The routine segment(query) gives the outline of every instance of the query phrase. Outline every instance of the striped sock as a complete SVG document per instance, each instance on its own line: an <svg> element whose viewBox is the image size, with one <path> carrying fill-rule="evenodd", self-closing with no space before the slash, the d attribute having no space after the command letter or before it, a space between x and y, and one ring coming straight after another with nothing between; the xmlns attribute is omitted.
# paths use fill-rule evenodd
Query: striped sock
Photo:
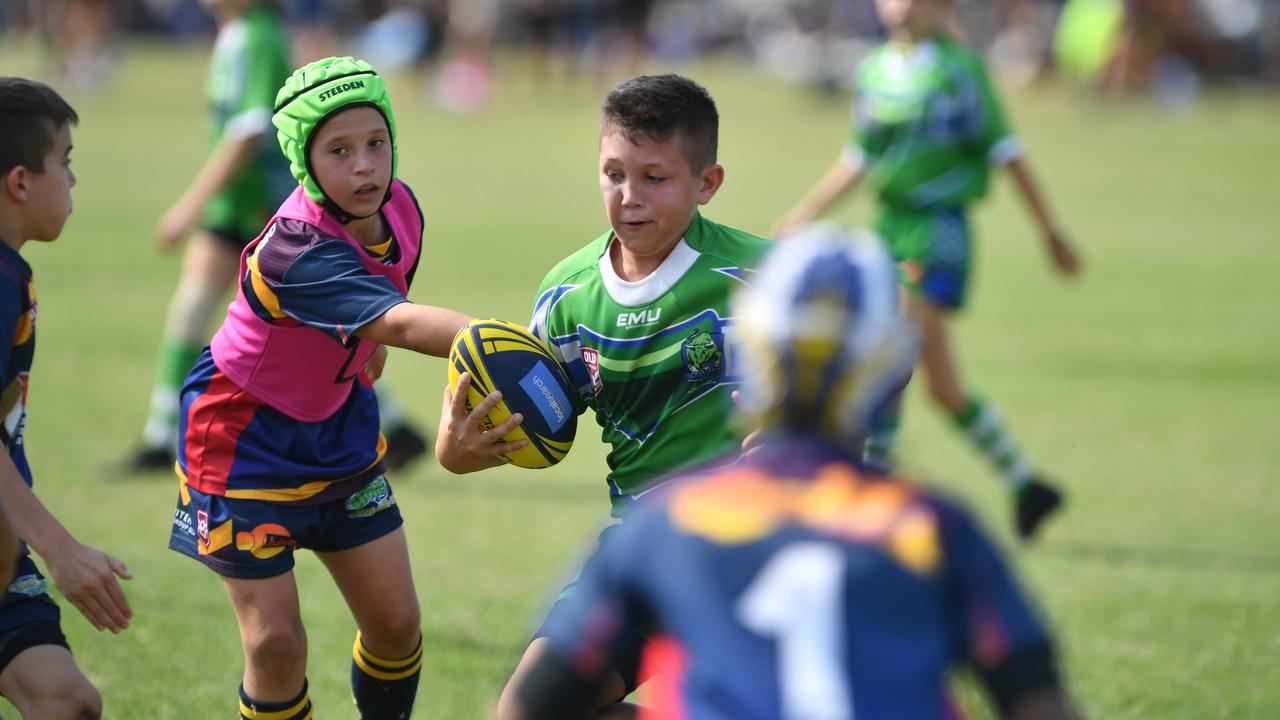
<svg viewBox="0 0 1280 720"><path fill-rule="evenodd" d="M270 703L255 701L247 695L242 684L239 689L240 711L240 720L310 720L313 716L313 710L308 691L308 685L305 679L300 694L290 701Z"/></svg>
<svg viewBox="0 0 1280 720"><path fill-rule="evenodd" d="M351 672L352 693L360 720L402 720L410 717L417 691L423 659L423 647L421 635L416 648L408 657L398 660L384 660L373 655L363 644L361 636L358 631L353 649Z"/></svg>
<svg viewBox="0 0 1280 720"><path fill-rule="evenodd" d="M1018 446L1015 439L1005 426L998 410L992 405L979 399L971 397L965 409L953 415L953 421L969 438L972 442L997 468L1010 488L1016 492L1032 479L1032 469L1028 459Z"/></svg>
<svg viewBox="0 0 1280 720"><path fill-rule="evenodd" d="M158 357L148 417L143 432L143 439L146 446L153 449L172 449L176 446L179 408L179 392L186 377L202 351L202 346L185 344L165 339L162 343Z"/></svg>
<svg viewBox="0 0 1280 720"><path fill-rule="evenodd" d="M893 465L891 456L896 444L900 423L900 416L895 406L892 412L882 412L873 419L871 430L864 442L863 453L863 461L869 466L886 471L891 470Z"/></svg>

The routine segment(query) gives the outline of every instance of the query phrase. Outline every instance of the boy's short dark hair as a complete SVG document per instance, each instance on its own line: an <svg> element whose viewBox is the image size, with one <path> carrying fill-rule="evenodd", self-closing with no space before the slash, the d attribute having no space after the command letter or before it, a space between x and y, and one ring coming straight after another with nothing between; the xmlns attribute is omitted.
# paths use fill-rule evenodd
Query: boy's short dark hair
<svg viewBox="0 0 1280 720"><path fill-rule="evenodd" d="M54 89L40 82L16 77L0 77L0 175L6 175L12 168L21 165L36 173L44 173L43 158L53 146L55 133L64 125L78 123L78 114Z"/></svg>
<svg viewBox="0 0 1280 720"><path fill-rule="evenodd" d="M695 174L716 162L718 139L718 112L714 101L704 87L680 75L666 74L654 76L638 76L622 82L609 92L602 107L601 134L617 129L633 144L644 138L664 143L679 132L686 158Z"/></svg>

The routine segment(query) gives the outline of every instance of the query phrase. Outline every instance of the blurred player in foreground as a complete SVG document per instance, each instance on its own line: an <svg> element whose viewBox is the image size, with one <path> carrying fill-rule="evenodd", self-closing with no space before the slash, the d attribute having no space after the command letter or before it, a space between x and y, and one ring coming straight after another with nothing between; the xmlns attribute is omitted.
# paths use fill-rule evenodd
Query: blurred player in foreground
<svg viewBox="0 0 1280 720"><path fill-rule="evenodd" d="M34 356L37 306L31 268L19 253L26 241L51 242L59 236L72 209L71 191L77 179L70 166L71 139L70 126L78 121L76 113L55 91L40 83L12 77L0 79L0 234L0 365L2 437L5 452L0 453L0 503L7 511L22 544L14 579L3 578L7 590L0 605L0 693L16 706L24 718L79 720L101 716L102 699L74 661L60 626L60 610L47 592L48 584L26 551L33 550L41 556L56 587L96 629L118 633L128 626L133 613L116 579L133 577L121 561L74 538L32 491L33 476L25 454L24 432L28 382Z"/></svg>
<svg viewBox="0 0 1280 720"><path fill-rule="evenodd" d="M548 628L548 649L515 689L522 718L582 718L602 685L604 668L640 665L641 678L650 677L648 703L655 718L940 720L957 717L947 689L948 671L963 664L975 670L1007 719L1061 720L1073 717L1059 681L1052 640L990 542L964 510L901 479L872 473L860 461L868 421L914 359L914 333L898 312L894 270L874 236L848 235L832 224L809 226L766 256L754 284L734 299L743 334L744 407L762 427L762 442L736 466L679 479L649 497L588 561L578 586Z"/></svg>
<svg viewBox="0 0 1280 720"><path fill-rule="evenodd" d="M994 404L982 398L963 382L947 326L953 314L965 305L972 251L967 207L986 194L990 167L1007 167L1038 224L1051 261L1059 272L1070 277L1078 271L1080 260L1074 248L1051 215L1026 162L1022 143L1013 135L980 57L944 32L950 4L945 0L877 0L877 7L890 39L868 56L858 68L854 104L856 128L838 160L777 224L776 235L813 220L867 177L875 186L882 209L877 228L902 268L911 293L910 307L924 331L920 362L933 399L1003 475L1015 502L1015 530L1026 540L1062 502L1061 492L1035 469L1010 432ZM867 451L872 460L885 461L896 440L897 412L887 413L870 433Z"/></svg>

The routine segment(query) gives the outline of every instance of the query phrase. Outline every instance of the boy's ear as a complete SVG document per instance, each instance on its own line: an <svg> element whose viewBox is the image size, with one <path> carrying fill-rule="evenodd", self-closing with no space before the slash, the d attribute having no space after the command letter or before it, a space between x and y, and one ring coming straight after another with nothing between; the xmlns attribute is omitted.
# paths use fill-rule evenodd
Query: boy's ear
<svg viewBox="0 0 1280 720"><path fill-rule="evenodd" d="M703 205L709 203L723 183L724 179L724 168L717 163L713 163L705 168L702 172L701 177L701 185L698 197L698 204Z"/></svg>
<svg viewBox="0 0 1280 720"><path fill-rule="evenodd" d="M26 203L28 199L28 178L29 172L25 166L21 165L16 165L9 170L5 175L3 181L5 193L16 202L21 203Z"/></svg>

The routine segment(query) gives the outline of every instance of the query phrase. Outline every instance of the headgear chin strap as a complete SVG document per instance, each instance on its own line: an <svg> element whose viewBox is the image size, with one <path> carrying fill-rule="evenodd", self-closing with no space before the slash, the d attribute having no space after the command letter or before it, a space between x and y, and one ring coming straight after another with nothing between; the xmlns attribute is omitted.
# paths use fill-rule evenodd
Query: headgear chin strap
<svg viewBox="0 0 1280 720"><path fill-rule="evenodd" d="M392 150L392 179L396 176L398 165L398 149L395 121L385 83L372 66L363 61L348 56L327 58L309 64L295 71L277 94L272 121L283 153L290 163L291 171L309 197L320 204L343 224L374 215L356 216L343 209L325 193L311 171L308 157L311 141L317 129L327 120L340 111L362 105L378 110L387 124ZM378 210L390 200L391 188L389 184Z"/></svg>

